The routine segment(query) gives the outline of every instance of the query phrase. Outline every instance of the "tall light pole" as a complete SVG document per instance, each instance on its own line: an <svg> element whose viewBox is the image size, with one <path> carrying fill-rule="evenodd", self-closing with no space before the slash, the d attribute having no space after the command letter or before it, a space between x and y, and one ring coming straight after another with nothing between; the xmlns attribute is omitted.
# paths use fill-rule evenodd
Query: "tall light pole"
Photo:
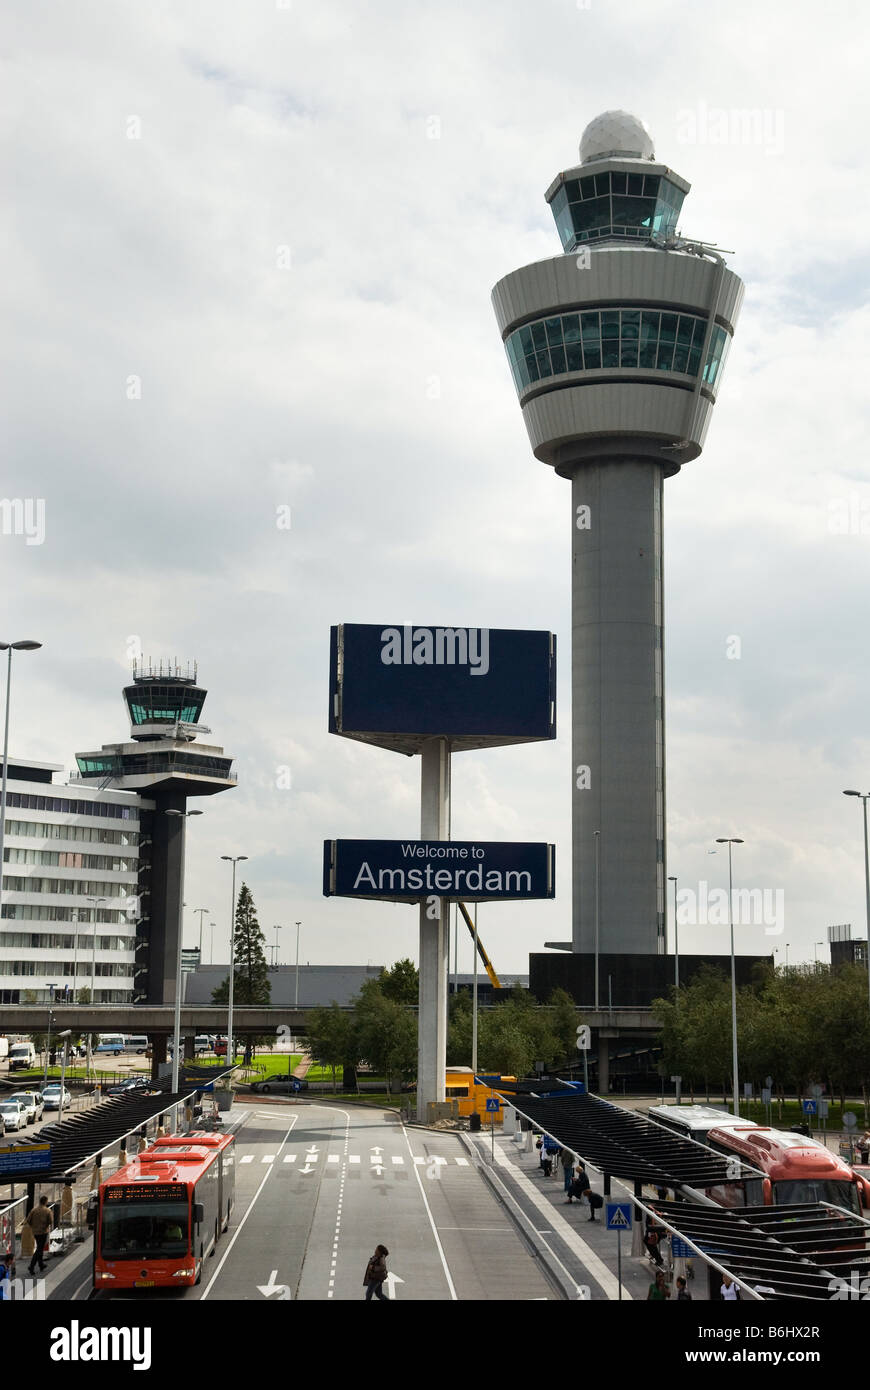
<svg viewBox="0 0 870 1390"><path fill-rule="evenodd" d="M180 1035L181 1021L182 968L183 924L183 900L185 865L186 824L181 827L179 912L177 938L172 1068L171 1079L171 1089L174 1095L179 1089L179 1075L181 1044ZM166 809L165 815L184 819L203 814L200 810L181 811L176 809Z"/></svg>
<svg viewBox="0 0 870 1390"><path fill-rule="evenodd" d="M210 908L198 908L194 910L194 914L200 914L199 933L199 964L202 965L202 943L203 921L203 915L210 912Z"/></svg>
<svg viewBox="0 0 870 1390"><path fill-rule="evenodd" d="M3 756L2 783L0 787L0 915L2 915L2 883L4 864L4 848L7 793L9 729L12 650L39 650L43 644L32 640L22 640L11 643L0 642L0 650L8 650Z"/></svg>
<svg viewBox="0 0 870 1390"><path fill-rule="evenodd" d="M678 939L677 904L677 876L668 876L669 880L674 883L674 933L675 955L675 989L679 992L679 962Z"/></svg>
<svg viewBox="0 0 870 1390"><path fill-rule="evenodd" d="M817 952L819 946L823 946L825 944L822 940L821 942L814 942L814 963L817 968L818 965L818 956Z"/></svg>
<svg viewBox="0 0 870 1390"><path fill-rule="evenodd" d="M50 983L48 987L50 995L48 1015L48 1028L46 1040L45 1063L43 1085L44 1090L47 1084L50 1047L52 1020L52 1013L54 998L55 983ZM62 1095L60 1109L62 1119Z"/></svg>
<svg viewBox="0 0 870 1390"><path fill-rule="evenodd" d="M870 998L870 848L868 848L868 828L867 803L870 793L864 794L854 790L846 790L843 794L851 796L857 796L861 798L863 805L865 871L865 894L867 937L867 944L866 955L868 970L868 998Z"/></svg>
<svg viewBox="0 0 870 1390"><path fill-rule="evenodd" d="M740 1118L739 1103L738 1050L736 992L736 975L734 941L733 899L732 856L732 843L744 844L742 839L734 837L732 838L717 838L716 843L727 843L729 847L729 902L732 994L732 1054L733 1076L733 1112L736 1117Z"/></svg>
<svg viewBox="0 0 870 1390"><path fill-rule="evenodd" d="M73 982L73 995L72 1000L73 1004L78 1003L77 994L77 957L78 935L78 910L74 909L71 915L74 931L74 959Z"/></svg>
<svg viewBox="0 0 870 1390"><path fill-rule="evenodd" d="M296 955L295 978L295 1002L294 1007L298 1008L299 992L299 935L301 926L301 922L296 922Z"/></svg>
<svg viewBox="0 0 870 1390"><path fill-rule="evenodd" d="M211 921L210 926L210 964L214 964L214 955L213 944L215 923Z"/></svg>
<svg viewBox="0 0 870 1390"><path fill-rule="evenodd" d="M594 900L595 916L594 939L594 969L595 973L594 986L594 1006L596 1013L599 1008L599 938L600 916L600 839L601 831L596 829L593 833L594 839Z"/></svg>
<svg viewBox="0 0 870 1390"><path fill-rule="evenodd" d="M92 926L92 966L91 989L91 997L90 1002L92 1008L95 1004L95 963L97 928L97 905L101 902L108 901L108 897L103 896L97 897L87 897L86 901L92 904L93 919Z"/></svg>
<svg viewBox="0 0 870 1390"><path fill-rule="evenodd" d="M274 950L275 952L274 967L277 971L279 953L278 932L283 929L283 924L274 924L273 929L275 932L275 940Z"/></svg>
<svg viewBox="0 0 870 1390"><path fill-rule="evenodd" d="M247 860L248 856L240 855L238 856L221 856L221 860L232 863L232 892L230 926L228 1017L227 1042L226 1055L228 1063L232 1051L232 1064L234 1062L233 1019L234 973L234 937L236 902L236 863Z"/></svg>

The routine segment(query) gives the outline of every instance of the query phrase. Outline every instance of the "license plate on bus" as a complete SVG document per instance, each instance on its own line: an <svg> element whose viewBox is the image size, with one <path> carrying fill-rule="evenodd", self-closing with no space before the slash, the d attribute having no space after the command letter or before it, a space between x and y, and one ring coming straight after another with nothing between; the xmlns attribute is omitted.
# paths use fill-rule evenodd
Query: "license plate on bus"
<svg viewBox="0 0 870 1390"><path fill-rule="evenodd" d="M151 1280L138 1280L134 1282L134 1287L138 1288L155 1287L155 1281Z"/></svg>

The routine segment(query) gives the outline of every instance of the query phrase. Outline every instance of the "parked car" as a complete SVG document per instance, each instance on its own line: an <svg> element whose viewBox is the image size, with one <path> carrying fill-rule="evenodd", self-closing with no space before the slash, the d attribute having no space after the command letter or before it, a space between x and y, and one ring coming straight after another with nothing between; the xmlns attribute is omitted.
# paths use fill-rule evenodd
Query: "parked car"
<svg viewBox="0 0 870 1390"><path fill-rule="evenodd" d="M294 1094L308 1089L308 1082L304 1079L289 1078L285 1075L270 1076L264 1080L251 1083L251 1091L261 1094L274 1094L289 1093Z"/></svg>
<svg viewBox="0 0 870 1390"><path fill-rule="evenodd" d="M152 1084L149 1079L142 1077L128 1079L112 1085L103 1089L103 1094L107 1096L114 1096L146 1093L152 1089Z"/></svg>
<svg viewBox="0 0 870 1390"><path fill-rule="evenodd" d="M68 1107L71 1103L71 1094L64 1086L61 1100L61 1088L59 1083L51 1083L42 1090L42 1096L46 1110L53 1109L60 1110Z"/></svg>
<svg viewBox="0 0 870 1390"><path fill-rule="evenodd" d="M24 1116L25 1126L33 1123L41 1116L43 1109L42 1098L39 1096L39 1106L37 1106L36 1093L23 1091L13 1093L5 1098L10 1101L17 1102L21 1105Z"/></svg>
<svg viewBox="0 0 870 1390"><path fill-rule="evenodd" d="M5 1100L0 1103L0 1114L4 1122L4 1133L11 1130L20 1130L26 1122L23 1109L19 1102Z"/></svg>

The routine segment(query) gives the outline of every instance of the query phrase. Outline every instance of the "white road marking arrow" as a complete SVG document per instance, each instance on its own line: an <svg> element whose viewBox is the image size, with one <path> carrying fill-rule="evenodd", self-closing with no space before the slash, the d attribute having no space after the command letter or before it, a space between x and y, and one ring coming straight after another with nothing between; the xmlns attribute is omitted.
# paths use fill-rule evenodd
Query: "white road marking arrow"
<svg viewBox="0 0 870 1390"><path fill-rule="evenodd" d="M386 1277L386 1282L388 1285L388 1296L391 1300L396 1298L396 1285L406 1282L402 1278L393 1272L389 1272Z"/></svg>
<svg viewBox="0 0 870 1390"><path fill-rule="evenodd" d="M276 1292L281 1300L288 1300L290 1297L290 1291L289 1286L282 1284L276 1282L277 1270L271 1270L268 1284L261 1286L257 1286L259 1291L267 1298L270 1298Z"/></svg>
<svg viewBox="0 0 870 1390"><path fill-rule="evenodd" d="M374 1154L379 1155L383 1152L382 1148L378 1146L375 1146L370 1149L370 1152Z"/></svg>
<svg viewBox="0 0 870 1390"><path fill-rule="evenodd" d="M296 1171L303 1173L310 1173L316 1170L315 1167L310 1165L308 1163Z"/></svg>

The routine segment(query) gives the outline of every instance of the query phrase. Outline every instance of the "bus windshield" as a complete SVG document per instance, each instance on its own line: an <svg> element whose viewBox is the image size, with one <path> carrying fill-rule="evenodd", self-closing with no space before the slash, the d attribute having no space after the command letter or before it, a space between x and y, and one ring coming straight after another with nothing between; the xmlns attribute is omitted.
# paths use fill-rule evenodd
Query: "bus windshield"
<svg viewBox="0 0 870 1390"><path fill-rule="evenodd" d="M136 1201L105 1204L103 1209L101 1243L101 1254L108 1259L133 1259L182 1257L188 1253L188 1212L186 1202L152 1202Z"/></svg>
<svg viewBox="0 0 870 1390"><path fill-rule="evenodd" d="M855 1184L846 1181L801 1179L777 1181L774 1185L774 1201L779 1205L788 1204L823 1202L836 1204L860 1215L860 1202Z"/></svg>

